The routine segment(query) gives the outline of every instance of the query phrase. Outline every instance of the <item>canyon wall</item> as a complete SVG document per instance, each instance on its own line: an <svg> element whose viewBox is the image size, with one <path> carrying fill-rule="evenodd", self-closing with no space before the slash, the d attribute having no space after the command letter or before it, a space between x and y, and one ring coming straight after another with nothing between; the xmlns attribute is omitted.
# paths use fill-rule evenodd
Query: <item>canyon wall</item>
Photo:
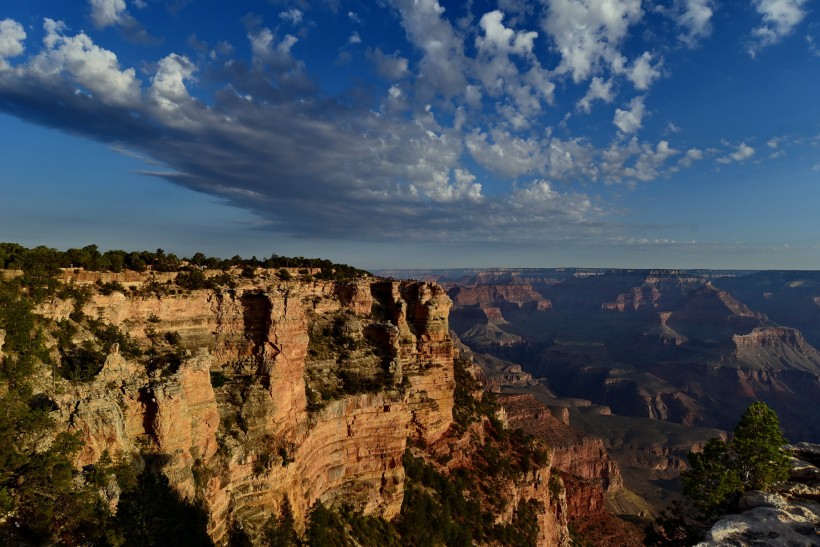
<svg viewBox="0 0 820 547"><path fill-rule="evenodd" d="M209 515L209 534L219 544L227 543L231 528L240 527L253 537L269 515L276 514L287 498L299 525L317 499L329 506L341 500L366 513L392 518L401 510L404 474L401 462L408 437L431 443L440 438L452 423L454 347L448 333L449 299L442 289L432 284L362 279L347 283L320 280L286 281L268 272L223 291L169 289L165 277L131 274L106 274L104 281L122 283L123 289L104 294L95 291L82 307L84 315L121 328L138 344L160 355L147 360L160 363L171 339L179 359L168 366L147 367L114 344L102 370L91 383L72 383L58 378L55 401L64 422L87 440L77 465L95 463L106 450L114 459L154 453L173 488L185 497L203 503ZM39 313L54 320L66 320L77 311L75 301L55 299L40 306ZM100 274L68 272L64 281L77 287L98 282ZM317 335L317 328L330 329L330 339Z"/></svg>

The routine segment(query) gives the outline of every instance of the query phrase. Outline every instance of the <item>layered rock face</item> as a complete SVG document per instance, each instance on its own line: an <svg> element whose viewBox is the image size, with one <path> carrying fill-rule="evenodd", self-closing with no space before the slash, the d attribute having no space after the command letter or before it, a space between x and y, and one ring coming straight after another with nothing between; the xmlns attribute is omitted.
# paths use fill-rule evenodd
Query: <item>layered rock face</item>
<svg viewBox="0 0 820 547"><path fill-rule="evenodd" d="M623 491L623 481L617 464L609 456L601 439L584 434L554 417L553 411L538 401L531 395L502 396L501 400L510 427L518 428L547 442L550 448L549 455L553 474L558 475L566 501L567 520L577 529L583 532L587 540L613 545L640 545L641 533L610 515L607 505L607 499L617 498Z"/></svg>
<svg viewBox="0 0 820 547"><path fill-rule="evenodd" d="M317 499L330 506L340 499L367 513L392 518L401 508L404 473L401 462L408 437L435 443L452 423L454 348L446 326L450 300L441 288L431 284L365 279L350 283L284 281L264 272L255 279L226 292L200 291L138 292L151 285L145 275L116 281L131 284L137 292L96 294L83 307L86 315L117 326L146 347L168 333L176 333L184 354L178 366L150 371L114 349L94 382L62 385L56 401L65 422L87 439L77 464L93 463L107 450L114 458L149 452L161 456L163 472L178 493L203 502L209 514L209 534L218 543L226 543L231 527L240 526L253 537L260 525L288 499L298 524ZM41 313L57 320L67 318L75 305L71 301L56 300L42 306ZM79 285L100 279L88 273L70 280ZM331 327L329 346L315 330Z"/></svg>

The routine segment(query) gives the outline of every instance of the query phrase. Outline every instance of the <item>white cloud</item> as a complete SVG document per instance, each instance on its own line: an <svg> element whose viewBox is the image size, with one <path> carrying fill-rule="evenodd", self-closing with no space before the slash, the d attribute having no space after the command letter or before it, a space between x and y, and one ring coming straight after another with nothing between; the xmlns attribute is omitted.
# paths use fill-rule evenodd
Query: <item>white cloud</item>
<svg viewBox="0 0 820 547"><path fill-rule="evenodd" d="M752 157L756 153L753 147L749 146L744 142L743 142L737 146L734 152L723 157L717 159L718 163L727 164L734 162L741 162Z"/></svg>
<svg viewBox="0 0 820 547"><path fill-rule="evenodd" d="M685 153L684 157L679 160L678 164L683 167L688 167L692 165L695 161L699 161L703 159L704 155L703 150L695 148L691 148Z"/></svg>
<svg viewBox="0 0 820 547"><path fill-rule="evenodd" d="M485 35L476 37L476 46L483 51L488 51L528 55L532 54L534 40L539 34L533 31L528 32L522 31L517 32L507 27L502 23L504 15L501 11L497 10L484 14L481 18L479 24Z"/></svg>
<svg viewBox="0 0 820 547"><path fill-rule="evenodd" d="M298 65L297 61L291 56L291 48L298 42L298 38L288 34L280 41L276 43L276 37L270 29L266 28L262 28L248 34L248 37L251 43L251 48L253 55L253 61L257 66L267 65L277 70L282 70L294 67Z"/></svg>
<svg viewBox="0 0 820 547"><path fill-rule="evenodd" d="M819 163L812 165L812 170L816 171L820 171L820 163Z"/></svg>
<svg viewBox="0 0 820 547"><path fill-rule="evenodd" d="M303 19L303 12L296 8L292 8L292 9L285 11L279 13L279 17L283 20L292 23L293 25L297 25L301 23Z"/></svg>
<svg viewBox="0 0 820 547"><path fill-rule="evenodd" d="M598 174L595 148L579 139L568 139L564 140L554 137L539 139L532 137L524 138L506 130L497 128L487 133L476 130L468 134L464 139L467 149L478 164L497 175L513 179L525 176L544 175L557 179L567 180L581 178L595 179Z"/></svg>
<svg viewBox="0 0 820 547"><path fill-rule="evenodd" d="M540 215L546 213L557 213L578 220L582 220L592 208L591 200L585 194L563 194L553 189L549 182L544 180L538 180L525 187L515 189L509 198L509 206L515 210L526 210L531 214Z"/></svg>
<svg viewBox="0 0 820 547"><path fill-rule="evenodd" d="M361 19L357 13L352 11L348 11L347 15L351 22L358 24L361 24Z"/></svg>
<svg viewBox="0 0 820 547"><path fill-rule="evenodd" d="M436 0L392 0L392 4L398 8L403 26L411 43L421 50L423 55L419 63L419 84L427 94L440 93L446 97L451 97L462 94L467 85L466 73L468 64L464 54L463 41L456 34L450 22L442 17L445 10Z"/></svg>
<svg viewBox="0 0 820 547"><path fill-rule="evenodd" d="M89 37L82 33L72 37L64 36L65 24L45 18L44 25L46 32L44 39L46 49L31 60L27 70L29 74L42 82L56 82L64 74L70 76L75 83L105 103L115 105L127 105L136 103L140 96L140 81L136 79L134 68L120 71L117 56L112 52L95 45Z"/></svg>
<svg viewBox="0 0 820 547"><path fill-rule="evenodd" d="M6 59L12 57L22 54L24 50L23 42L27 35L22 25L17 21L10 19L5 19L0 22L0 70L8 66Z"/></svg>
<svg viewBox="0 0 820 547"><path fill-rule="evenodd" d="M151 81L151 96L157 105L163 110L172 111L191 100L184 81L191 79L196 69L195 65L186 57L175 54L171 54L159 62L158 69Z"/></svg>
<svg viewBox="0 0 820 547"><path fill-rule="evenodd" d="M673 122L669 122L665 128L664 127L663 133L664 135L673 134L677 134L681 132L682 128L677 125Z"/></svg>
<svg viewBox="0 0 820 547"><path fill-rule="evenodd" d="M656 64L652 65L653 55L648 52L644 52L639 58L634 61L631 67L627 69L627 77L634 85L637 90L648 90L651 84L661 76L661 68L664 59L660 58Z"/></svg>
<svg viewBox="0 0 820 547"><path fill-rule="evenodd" d="M713 10L714 0L678 0L678 14L677 21L678 25L684 29L683 33L679 34L678 38L689 47L695 47L703 38L707 37L711 34L712 30L711 20L714 12Z"/></svg>
<svg viewBox="0 0 820 547"><path fill-rule="evenodd" d="M642 120L646 112L644 102L644 97L637 97L630 101L628 110L616 109L613 120L613 124L622 132L626 134L633 133L642 127Z"/></svg>
<svg viewBox="0 0 820 547"><path fill-rule="evenodd" d="M755 42L749 48L750 55L754 56L760 49L778 42L784 37L790 34L795 27L802 21L806 14L804 7L807 0L753 0L754 7L763 20L762 25L751 31Z"/></svg>
<svg viewBox="0 0 820 547"><path fill-rule="evenodd" d="M770 148L778 148L779 144L783 140L782 137L774 137L767 141L766 145Z"/></svg>
<svg viewBox="0 0 820 547"><path fill-rule="evenodd" d="M479 23L483 33L477 36L475 42L478 55L473 61L473 74L480 80L488 94L493 97L506 97L506 100L497 102L497 111L502 114L510 125L516 129L522 129L530 126L531 120L541 112L541 101L551 103L555 86L549 79L548 73L540 65L533 52L534 39L539 35L534 31L516 31L503 25L504 14L497 10L483 15ZM513 62L511 55L523 57L524 61ZM531 65L528 71L522 73L520 69L522 65Z"/></svg>
<svg viewBox="0 0 820 547"><path fill-rule="evenodd" d="M606 103L611 103L614 99L613 88L613 84L611 80L605 81L602 78L594 77L591 82L587 91L583 98L579 100L576 107L587 114L591 112L592 103L596 100L600 100Z"/></svg>
<svg viewBox="0 0 820 547"><path fill-rule="evenodd" d="M408 59L401 56L398 51L389 55L385 54L378 48L368 55L374 63L378 74L387 79L393 81L401 79L409 75L408 64Z"/></svg>
<svg viewBox="0 0 820 547"><path fill-rule="evenodd" d="M620 182L625 179L633 181L638 180L646 182L653 180L660 176L667 160L680 153L669 145L668 141L661 140L655 146L648 142L639 142L635 136L626 141L614 141L609 148L602 152L601 170L606 182Z"/></svg>
<svg viewBox="0 0 820 547"><path fill-rule="evenodd" d="M465 200L472 202L480 202L483 198L481 193L482 188L481 184L475 182L476 177L466 170L460 169L455 169L453 173L453 180L452 184L446 184L433 188L428 192L428 196L435 201L442 202L451 202Z"/></svg>
<svg viewBox="0 0 820 547"><path fill-rule="evenodd" d="M363 41L362 40L360 36L359 33L354 31L351 35L348 40L348 43L354 45L359 44Z"/></svg>
<svg viewBox="0 0 820 547"><path fill-rule="evenodd" d="M640 20L643 14L640 0L611 0L591 2L580 2L573 0L546 0L549 7L549 14L543 22L543 28L554 41L562 59L558 72L571 73L574 81L578 83L598 73L604 64L616 72L623 71L624 59L618 48L626 36L629 26Z"/></svg>
<svg viewBox="0 0 820 547"><path fill-rule="evenodd" d="M89 0L89 6L91 10L91 17L94 24L97 28L102 29L111 26L117 25L127 14L126 5L125 0Z"/></svg>
<svg viewBox="0 0 820 547"><path fill-rule="evenodd" d="M465 141L468 149L475 160L481 165L497 174L507 177L514 178L524 175L542 172L547 160L543 153L545 145L534 138L525 138L517 137L507 131L496 129L489 134L477 131L467 135Z"/></svg>

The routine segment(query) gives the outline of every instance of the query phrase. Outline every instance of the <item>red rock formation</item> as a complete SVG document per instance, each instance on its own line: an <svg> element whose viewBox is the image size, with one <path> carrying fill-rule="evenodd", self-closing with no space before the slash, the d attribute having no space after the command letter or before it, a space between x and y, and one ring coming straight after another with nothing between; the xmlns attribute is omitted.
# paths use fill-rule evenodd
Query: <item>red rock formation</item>
<svg viewBox="0 0 820 547"><path fill-rule="evenodd" d="M451 290L449 294L455 306L459 307L476 306L484 308L498 307L504 305L514 305L519 308L529 304L541 311L551 309L551 303L528 284L518 284L488 285L480 284L476 286L459 287Z"/></svg>
<svg viewBox="0 0 820 547"><path fill-rule="evenodd" d="M96 380L88 384L65 384L57 402L70 428L83 432L87 442L77 464L94 463L106 449L115 457L126 457L146 449L166 457L163 469L173 487L185 497L199 497L210 514L209 532L217 543L225 543L232 523L238 520L252 532L288 498L298 523L317 499L329 504L340 498L366 512L392 518L401 508L404 474L401 462L408 436L435 443L452 424L454 351L446 320L451 302L441 288L429 284L364 280L344 285L331 282L287 282L263 277L229 292L191 291L160 295L94 294L84 312L117 326L145 345L153 333L178 332L182 346L197 354L184 358L178 370L171 375L148 374L143 366L113 354ZM305 383L310 323L347 313L363 326L376 325L388 335L396 383L406 387L375 393L344 396L308 413ZM74 303L55 300L39 310L53 319L67 318ZM210 372L219 372L228 379L224 387L213 389ZM99 278L87 273L72 275L73 282L92 284ZM127 282L145 283L149 277L130 273Z"/></svg>
<svg viewBox="0 0 820 547"><path fill-rule="evenodd" d="M554 417L550 409L530 395L504 396L499 400L506 412L506 417L511 428L519 428L547 442L550 447L550 460L553 473L558 473L566 493L566 509L569 522L585 539L596 545L641 545L642 535L632 526L612 516L607 509L606 496L623 488L623 482L617 465L609 456L600 439L585 435Z"/></svg>

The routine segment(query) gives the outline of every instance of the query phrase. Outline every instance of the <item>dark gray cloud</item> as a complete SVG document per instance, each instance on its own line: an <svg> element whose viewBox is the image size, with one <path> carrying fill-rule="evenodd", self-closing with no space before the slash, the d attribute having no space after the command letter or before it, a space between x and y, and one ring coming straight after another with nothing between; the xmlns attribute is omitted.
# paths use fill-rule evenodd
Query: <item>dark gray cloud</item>
<svg viewBox="0 0 820 547"><path fill-rule="evenodd" d="M553 85L532 52L536 32L515 32L505 26L503 14L494 11L482 18L474 59L465 54L465 36L444 19L435 1L394 1L408 38L420 55L415 67L402 54L370 50L369 58L391 85L383 97L366 93L327 97L292 52L300 38L265 28L259 20L246 19L250 59L202 55L199 64L173 53L156 62L153 75L141 81L134 69L121 66L115 54L98 46L85 34L68 35L64 25L47 19L44 48L19 61L24 35L10 22L0 37L0 110L21 118L143 154L163 167L144 172L242 207L264 218L269 229L301 237L344 238L363 240L542 241L594 238L613 228L602 203L575 184L654 179L662 174L666 160L678 153L664 140L656 144L620 139L601 149L580 138L557 138L548 130L537 134L516 121L535 116L552 100ZM101 23L114 24L130 17L118 1L99 1ZM196 79L218 89L206 99L193 97L189 89ZM492 126L481 106L486 95L499 105ZM574 77L587 74L595 62L564 67ZM490 192L479 176L491 177L496 186ZM201 51L208 46L191 37ZM471 161L483 172L470 172ZM425 101L437 97L435 109Z"/></svg>

